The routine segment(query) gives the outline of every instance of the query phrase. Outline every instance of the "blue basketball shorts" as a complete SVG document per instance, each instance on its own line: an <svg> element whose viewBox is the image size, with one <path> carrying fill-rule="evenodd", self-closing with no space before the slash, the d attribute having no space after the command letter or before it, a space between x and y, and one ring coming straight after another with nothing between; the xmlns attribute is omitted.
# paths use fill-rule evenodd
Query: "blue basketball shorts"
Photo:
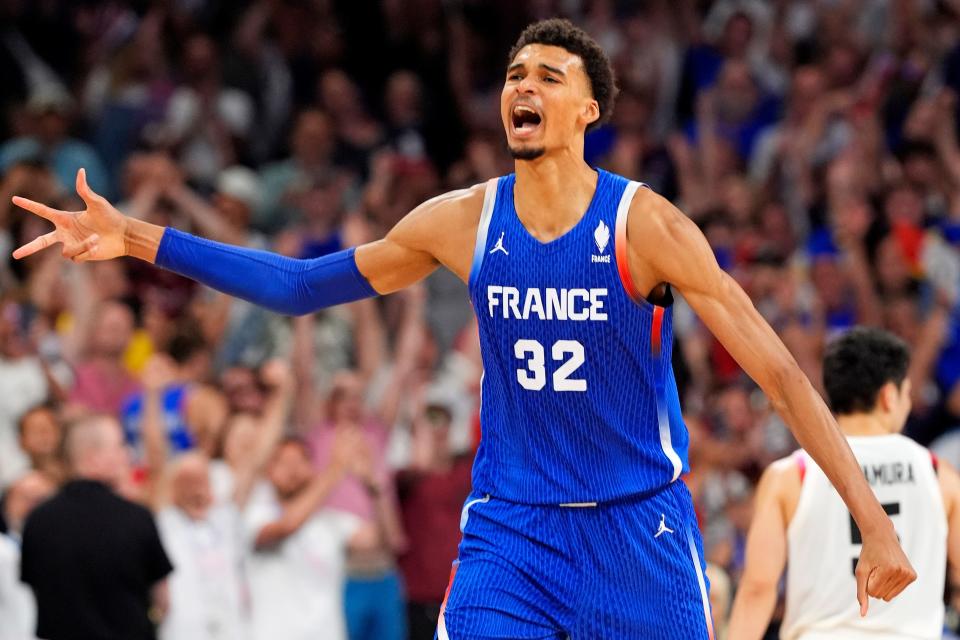
<svg viewBox="0 0 960 640"><path fill-rule="evenodd" d="M438 623L436 640L517 640L536 639L579 640L633 639L644 640L714 640L701 540L690 495L683 482L675 482L651 496L595 505L538 506L513 503L474 493L466 500L461 519L462 540Z"/></svg>

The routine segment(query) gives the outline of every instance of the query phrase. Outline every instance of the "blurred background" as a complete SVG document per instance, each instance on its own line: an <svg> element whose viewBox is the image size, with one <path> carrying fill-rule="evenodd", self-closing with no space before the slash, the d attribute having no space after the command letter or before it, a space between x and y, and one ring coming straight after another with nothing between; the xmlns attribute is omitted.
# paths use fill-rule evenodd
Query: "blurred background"
<svg viewBox="0 0 960 640"><path fill-rule="evenodd" d="M72 189L77 168L126 214L222 241L312 258L379 237L421 200L512 171L497 111L507 52L526 23L543 17L568 16L599 41L615 64L621 92L612 121L587 137L587 161L646 183L681 207L705 232L720 262L741 284L817 386L824 341L859 323L885 327L912 345L913 409L905 433L960 466L960 151L957 134L960 81L960 2L953 0L236 0L0 0L0 486L3 492L0 547L0 638L32 639L36 615L30 587L20 582L19 557L27 514L72 476L60 443L72 424L123 432L125 467L111 483L120 494L153 510L173 570L150 614L162 638L431 638L458 542L460 510L470 489L469 466L478 438L479 351L476 326L463 283L444 271L408 291L296 319L277 316L133 260L75 265L53 250L15 263L11 249L49 229L46 222L11 207L13 193L71 210L83 207ZM692 443L689 477L711 565L715 617L720 628L741 569L755 483L762 468L796 447L782 420L680 299L676 304L674 362ZM952 605L947 626L960 624Z"/></svg>

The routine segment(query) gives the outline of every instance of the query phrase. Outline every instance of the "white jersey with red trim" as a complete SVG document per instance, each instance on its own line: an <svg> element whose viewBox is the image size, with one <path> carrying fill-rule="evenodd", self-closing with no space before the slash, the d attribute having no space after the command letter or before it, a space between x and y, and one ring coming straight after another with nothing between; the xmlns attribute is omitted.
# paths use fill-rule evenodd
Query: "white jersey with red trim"
<svg viewBox="0 0 960 640"><path fill-rule="evenodd" d="M802 487L796 511L787 529L788 553L786 611L781 633L781 640L859 640L940 639L942 635L944 608L942 599L946 565L947 521L934 463L929 451L902 435L847 437L848 441L872 489L893 522L904 550L919 578L891 602L871 599L867 617L860 618L854 571L861 544L860 533L842 500L823 472L806 452L800 451L795 455L803 472Z"/></svg>

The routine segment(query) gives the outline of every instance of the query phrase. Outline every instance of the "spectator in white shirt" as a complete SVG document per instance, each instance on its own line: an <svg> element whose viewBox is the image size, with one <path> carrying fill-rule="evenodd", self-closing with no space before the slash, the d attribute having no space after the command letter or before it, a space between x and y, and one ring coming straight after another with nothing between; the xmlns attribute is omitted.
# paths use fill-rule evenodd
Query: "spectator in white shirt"
<svg viewBox="0 0 960 640"><path fill-rule="evenodd" d="M20 537L25 519L36 505L51 496L55 489L54 483L39 471L29 471L12 484L3 499L3 518L8 528L7 532L0 534L0 640L29 640L35 638L36 616L36 606L31 589L20 581Z"/></svg>
<svg viewBox="0 0 960 640"><path fill-rule="evenodd" d="M354 515L320 506L333 487L349 472L358 477L372 494L382 490L374 476L370 452L357 434L346 433L334 443L330 463L318 474L312 469L310 452L304 442L293 437L282 441L268 469L268 476L275 492L275 499L253 504L244 517L244 528L253 548L247 564L251 592L253 640L316 640L346 640L346 630L343 600L346 555L349 550L374 549L381 544L383 515L378 513L375 522L364 523Z"/></svg>
<svg viewBox="0 0 960 640"><path fill-rule="evenodd" d="M286 364L276 361L268 364L262 373L269 391L261 416L249 416L255 424L255 432L231 476L231 494L218 500L212 486L211 463L204 454L195 450L182 455L171 464L167 464L167 443L162 422L161 393L176 371L167 356L157 355L148 362L143 377L145 391L143 432L146 457L161 537L175 567L169 582L170 608L159 630L160 640L241 640L247 638L249 624L242 567L243 555L240 540L240 513L262 468L278 440L287 417L293 385Z"/></svg>

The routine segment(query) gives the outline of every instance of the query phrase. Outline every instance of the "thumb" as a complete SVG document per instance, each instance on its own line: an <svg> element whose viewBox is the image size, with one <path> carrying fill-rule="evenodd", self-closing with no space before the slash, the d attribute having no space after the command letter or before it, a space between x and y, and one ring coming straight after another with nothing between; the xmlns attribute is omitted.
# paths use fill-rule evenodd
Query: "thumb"
<svg viewBox="0 0 960 640"><path fill-rule="evenodd" d="M88 186L84 167L78 170L76 181L76 189L78 194L81 198L88 206L92 206L101 197Z"/></svg>

